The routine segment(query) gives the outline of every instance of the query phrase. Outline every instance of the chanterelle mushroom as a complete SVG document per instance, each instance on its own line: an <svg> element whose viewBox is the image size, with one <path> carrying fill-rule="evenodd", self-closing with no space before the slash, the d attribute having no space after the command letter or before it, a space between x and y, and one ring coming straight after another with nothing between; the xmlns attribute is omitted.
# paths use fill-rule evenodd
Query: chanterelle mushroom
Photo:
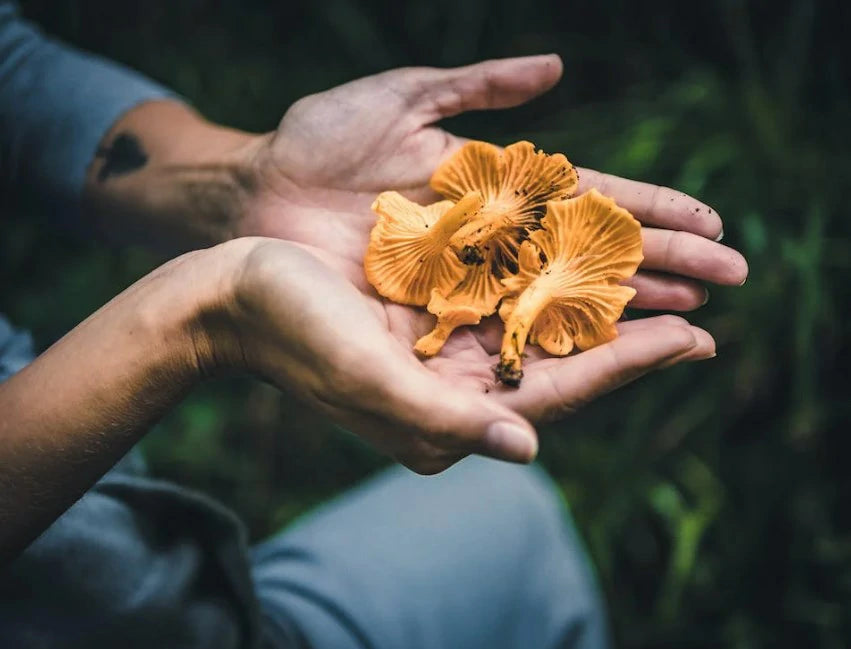
<svg viewBox="0 0 851 649"><path fill-rule="evenodd" d="M578 188L578 175L572 164L560 153L549 155L535 149L533 143L522 141L509 145L503 150L489 143L473 141L467 143L437 169L430 181L431 188L447 198L456 201L471 191L480 191L484 204L478 216L459 229L452 238L450 244L463 262L469 265L489 264L497 274L507 275L514 271L519 245L527 232L538 228L547 201L570 198Z"/></svg>
<svg viewBox="0 0 851 649"><path fill-rule="evenodd" d="M615 202L593 190L577 198L548 203L546 215L541 222L542 229L533 232L520 248L518 274L502 281L511 296L503 300L499 315L506 323L499 363L495 370L498 379L507 385L518 386L522 377L522 356L527 338L553 355L567 355L575 346L584 350L609 341L617 336L615 324L636 290L617 284L634 274L642 260L641 226L628 211L617 206Z"/></svg>
<svg viewBox="0 0 851 649"><path fill-rule="evenodd" d="M463 324L477 324L480 318L494 313L506 290L501 280L516 271L518 247L531 231L538 229L547 201L569 197L576 191L578 184L577 171L562 154L548 155L535 149L531 143L523 141L507 146L503 151L489 143L474 141L466 144L438 168L430 180L431 187L451 200L457 200L472 191L480 192L484 203L477 214L458 229L450 239L449 246L468 269L461 282L451 289L440 290L430 301L429 311L439 316L435 330L417 343L416 349L426 355L435 355L454 328ZM471 309L478 313L478 318L473 317Z"/></svg>
<svg viewBox="0 0 851 649"><path fill-rule="evenodd" d="M367 278L381 295L398 303L424 306L430 301L432 289L436 288L449 293L463 278L468 269L457 258L448 245L453 234L482 208L482 196L474 190L466 194L456 203L447 200L424 206L408 200L396 192L388 191L379 195L371 206L379 218L371 233L364 263Z"/></svg>

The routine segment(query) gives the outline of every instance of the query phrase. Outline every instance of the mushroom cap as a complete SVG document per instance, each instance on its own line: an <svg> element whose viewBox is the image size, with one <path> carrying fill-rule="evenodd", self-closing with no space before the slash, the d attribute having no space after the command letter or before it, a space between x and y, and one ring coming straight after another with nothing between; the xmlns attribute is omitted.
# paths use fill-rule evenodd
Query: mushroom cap
<svg viewBox="0 0 851 649"><path fill-rule="evenodd" d="M473 190L480 191L485 202L481 214L459 230L452 243L457 252L465 247L482 247L490 241L496 253L496 272L509 275L516 259L518 245L527 230L537 229L547 201L564 199L574 194L578 187L578 173L562 153L548 155L535 149L533 143L521 141L501 149L491 144L473 140L464 145L438 168L431 178L430 185L435 191L452 200L456 200Z"/></svg>
<svg viewBox="0 0 851 649"><path fill-rule="evenodd" d="M512 297L504 299L499 314L509 327L525 292L532 289L549 294L549 300L535 315L530 331L530 342L536 343L553 355L566 355L575 345L581 349L588 349L617 337L615 325L627 303L635 295L635 289L620 286L619 282L633 275L643 259L640 223L611 199L593 190L571 200L548 203L546 215L541 223L543 229L533 232L520 248L518 274L502 281Z"/></svg>
<svg viewBox="0 0 851 649"><path fill-rule="evenodd" d="M532 211L543 212L546 201L569 198L578 189L578 175L576 170L562 153L548 154L536 150L531 142L521 140L502 149L492 144L480 141L469 141L439 166L431 178L430 184L433 189L450 200L458 200L470 191L480 191L486 206L497 203L508 205L519 213Z"/></svg>
<svg viewBox="0 0 851 649"><path fill-rule="evenodd" d="M429 302L433 287L448 293L463 279L468 270L449 247L449 238L482 208L482 198L478 192L469 192L456 203L446 200L423 207L394 191L380 193L371 207L378 216L376 224L371 232L369 244L364 259L364 266L367 278L380 295L398 303L423 306Z"/></svg>

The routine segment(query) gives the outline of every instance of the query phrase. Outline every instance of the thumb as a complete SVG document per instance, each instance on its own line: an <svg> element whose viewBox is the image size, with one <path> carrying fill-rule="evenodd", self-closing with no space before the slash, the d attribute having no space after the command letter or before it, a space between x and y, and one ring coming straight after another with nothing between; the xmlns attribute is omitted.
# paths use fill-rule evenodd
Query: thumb
<svg viewBox="0 0 851 649"><path fill-rule="evenodd" d="M526 463L534 459L539 448L534 427L522 416L471 387L455 384L424 367L411 365L386 382L382 402L383 420L403 426L414 433L415 443L397 453L399 459L417 472L432 473L442 470L464 456L473 453L513 462Z"/></svg>
<svg viewBox="0 0 851 649"><path fill-rule="evenodd" d="M520 415L473 389L442 386L442 412L430 422L432 432L451 431L451 439L447 441L449 446L456 445L466 452L475 453L507 461L527 463L534 459L538 451L537 435L532 425ZM435 410L430 399L431 409Z"/></svg>
<svg viewBox="0 0 851 649"><path fill-rule="evenodd" d="M417 91L417 101L427 124L471 110L508 108L522 104L545 92L554 86L562 76L563 66L560 57L554 54L544 55L490 60L466 66L446 69L432 68L419 68L403 71L410 76L408 80Z"/></svg>

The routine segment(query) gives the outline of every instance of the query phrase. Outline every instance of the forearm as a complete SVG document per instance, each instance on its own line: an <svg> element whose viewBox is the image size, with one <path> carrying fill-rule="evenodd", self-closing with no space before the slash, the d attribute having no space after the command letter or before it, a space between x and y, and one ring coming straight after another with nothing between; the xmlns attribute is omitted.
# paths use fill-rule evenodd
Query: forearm
<svg viewBox="0 0 851 649"><path fill-rule="evenodd" d="M0 566L28 544L136 443L145 431L200 379L212 357L205 321L212 318L226 288L209 281L221 271L221 260L200 259L210 251L201 251L174 260L125 291L65 336L29 366L0 386L0 521Z"/></svg>
<svg viewBox="0 0 851 649"><path fill-rule="evenodd" d="M84 196L84 210L99 232L111 239L127 242L144 242L171 251L210 245L236 237L239 218L256 189L257 181L253 163L257 150L263 143L263 137L211 124L189 107L175 101L154 101L137 106L116 122L105 136L87 172Z"/></svg>

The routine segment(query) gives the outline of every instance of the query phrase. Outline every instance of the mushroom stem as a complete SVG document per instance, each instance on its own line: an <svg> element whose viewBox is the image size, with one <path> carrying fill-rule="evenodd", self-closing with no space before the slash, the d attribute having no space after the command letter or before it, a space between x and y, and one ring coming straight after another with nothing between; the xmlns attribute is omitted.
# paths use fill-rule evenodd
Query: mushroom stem
<svg viewBox="0 0 851 649"><path fill-rule="evenodd" d="M520 295L514 309L506 322L499 363L494 369L497 379L504 384L514 387L518 387L523 376L522 365L523 352L531 328L538 316L554 299L550 282L542 281L540 277L529 285Z"/></svg>
<svg viewBox="0 0 851 649"><path fill-rule="evenodd" d="M432 331L418 339L414 347L415 351L427 357L435 356L442 348L457 325L452 322L448 322L438 318L435 328Z"/></svg>
<svg viewBox="0 0 851 649"><path fill-rule="evenodd" d="M483 202L480 192L470 192L463 197L438 220L432 228L431 237L435 244L444 247L448 244L455 234L482 208Z"/></svg>
<svg viewBox="0 0 851 649"><path fill-rule="evenodd" d="M449 245L463 263L470 265L483 263L485 257L481 249L495 234L499 230L506 225L506 214L500 210L485 210L476 218L468 222L455 232L449 241Z"/></svg>

